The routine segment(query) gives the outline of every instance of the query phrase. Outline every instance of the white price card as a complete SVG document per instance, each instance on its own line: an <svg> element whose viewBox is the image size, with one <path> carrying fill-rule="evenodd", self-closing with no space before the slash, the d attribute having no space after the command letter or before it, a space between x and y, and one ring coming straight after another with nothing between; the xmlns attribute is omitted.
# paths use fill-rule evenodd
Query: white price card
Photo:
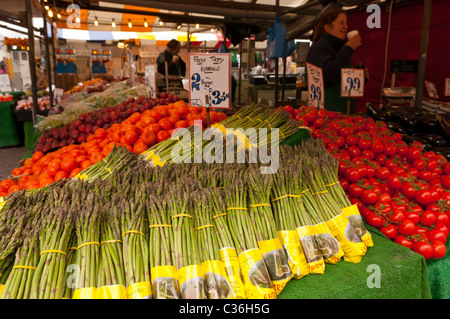
<svg viewBox="0 0 450 319"><path fill-rule="evenodd" d="M450 78L446 78L445 81L445 96L450 96Z"/></svg>
<svg viewBox="0 0 450 319"><path fill-rule="evenodd" d="M56 99L56 100L61 98L63 96L64 92L65 91L61 88L55 88L54 91L54 99Z"/></svg>
<svg viewBox="0 0 450 319"><path fill-rule="evenodd" d="M307 72L308 96L308 106L319 108L324 108L324 88L323 73L321 68L306 62Z"/></svg>
<svg viewBox="0 0 450 319"><path fill-rule="evenodd" d="M364 69L346 68L341 68L341 97L360 97L364 96L364 81L365 83L364 74Z"/></svg>
<svg viewBox="0 0 450 319"><path fill-rule="evenodd" d="M8 92L12 91L11 87L11 83L8 74L1 74L0 77L0 91L3 92Z"/></svg>
<svg viewBox="0 0 450 319"><path fill-rule="evenodd" d="M147 96L151 98L156 98L156 89L155 70L155 66L153 65L147 65L145 68L145 81Z"/></svg>
<svg viewBox="0 0 450 319"><path fill-rule="evenodd" d="M231 92L231 63L230 54L189 54L189 98L191 106L197 106L204 107L209 106L212 108L230 108ZM207 103L205 96L209 97L209 103Z"/></svg>
<svg viewBox="0 0 450 319"><path fill-rule="evenodd" d="M430 97L436 100L440 99L439 98L435 84L432 82L426 81L425 79L425 84L427 88L428 93Z"/></svg>

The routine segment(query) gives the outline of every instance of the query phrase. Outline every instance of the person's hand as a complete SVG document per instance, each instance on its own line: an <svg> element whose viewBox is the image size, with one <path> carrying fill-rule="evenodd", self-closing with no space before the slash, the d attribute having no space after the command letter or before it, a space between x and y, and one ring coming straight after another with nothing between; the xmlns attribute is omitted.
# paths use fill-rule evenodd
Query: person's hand
<svg viewBox="0 0 450 319"><path fill-rule="evenodd" d="M176 55L174 55L172 59L172 62L177 64L179 61L179 57Z"/></svg>
<svg viewBox="0 0 450 319"><path fill-rule="evenodd" d="M346 44L346 45L350 47L354 50L359 47L362 43L362 39L360 35L356 35L351 38L350 38Z"/></svg>

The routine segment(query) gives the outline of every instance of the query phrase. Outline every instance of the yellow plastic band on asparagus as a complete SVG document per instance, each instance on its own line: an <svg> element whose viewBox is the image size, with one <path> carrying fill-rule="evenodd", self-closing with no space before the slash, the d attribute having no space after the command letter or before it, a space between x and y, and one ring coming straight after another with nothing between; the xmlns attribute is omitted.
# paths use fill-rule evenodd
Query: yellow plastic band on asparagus
<svg viewBox="0 0 450 319"><path fill-rule="evenodd" d="M193 217L191 215L185 214L179 214L172 217L172 221L174 218L181 217L187 217L192 219Z"/></svg>
<svg viewBox="0 0 450 319"><path fill-rule="evenodd" d="M41 255L45 253L59 253L65 255L66 255L66 252L59 250L45 250L41 252L40 251L40 255Z"/></svg>
<svg viewBox="0 0 450 319"><path fill-rule="evenodd" d="M283 137L283 139L287 139L286 138L284 134L280 128L279 131Z"/></svg>
<svg viewBox="0 0 450 319"><path fill-rule="evenodd" d="M75 247L71 247L67 249L69 250L77 250L77 247L73 246Z"/></svg>
<svg viewBox="0 0 450 319"><path fill-rule="evenodd" d="M156 224L154 225L150 225L149 228L164 227L172 227L172 225L166 224Z"/></svg>
<svg viewBox="0 0 450 319"><path fill-rule="evenodd" d="M227 215L227 213L221 213L223 214L216 215L212 217L213 219L223 216Z"/></svg>
<svg viewBox="0 0 450 319"><path fill-rule="evenodd" d="M224 189L226 187L221 186L217 187L220 189Z"/></svg>
<svg viewBox="0 0 450 319"><path fill-rule="evenodd" d="M247 208L245 207L231 207L227 208L227 210L247 210Z"/></svg>
<svg viewBox="0 0 450 319"><path fill-rule="evenodd" d="M341 183L339 181L329 184L328 184L324 186L328 187Z"/></svg>
<svg viewBox="0 0 450 319"><path fill-rule="evenodd" d="M323 194L328 192L328 190L324 190L326 191L317 192L312 194L313 195Z"/></svg>
<svg viewBox="0 0 450 319"><path fill-rule="evenodd" d="M272 128L270 124L267 120L264 120L268 125L271 130Z"/></svg>
<svg viewBox="0 0 450 319"><path fill-rule="evenodd" d="M127 231L123 233L122 232L122 237L129 233L132 233L139 234L143 236L145 236L143 233L135 230L131 230Z"/></svg>
<svg viewBox="0 0 450 319"><path fill-rule="evenodd" d="M269 203L263 203L259 204L256 204L248 205L253 208L257 207L266 206L271 206L271 204Z"/></svg>
<svg viewBox="0 0 450 319"><path fill-rule="evenodd" d="M273 199L272 202L280 200L284 198L291 197L298 198L302 197L302 195L286 194L288 195L284 195L280 197Z"/></svg>
<svg viewBox="0 0 450 319"><path fill-rule="evenodd" d="M207 225L200 226L196 228L193 229L196 230L200 230L204 228L211 227L215 227L215 226L211 224L207 224Z"/></svg>
<svg viewBox="0 0 450 319"><path fill-rule="evenodd" d="M303 191L300 193L303 194L309 191L309 189L307 189Z"/></svg>
<svg viewBox="0 0 450 319"><path fill-rule="evenodd" d="M106 243L117 243L117 242L121 243L123 241L119 240L115 239L117 240L110 240L102 241L101 240L100 245L102 245Z"/></svg>
<svg viewBox="0 0 450 319"><path fill-rule="evenodd" d="M107 167L104 167L106 171L107 170L110 174L113 174L111 169Z"/></svg>
<svg viewBox="0 0 450 319"><path fill-rule="evenodd" d="M98 242L87 242L89 243L84 243L78 246L76 249L77 250L85 246L90 245L100 245L100 243Z"/></svg>
<svg viewBox="0 0 450 319"><path fill-rule="evenodd" d="M31 266L20 265L17 265L12 267L14 269L25 269L36 270L36 268Z"/></svg>

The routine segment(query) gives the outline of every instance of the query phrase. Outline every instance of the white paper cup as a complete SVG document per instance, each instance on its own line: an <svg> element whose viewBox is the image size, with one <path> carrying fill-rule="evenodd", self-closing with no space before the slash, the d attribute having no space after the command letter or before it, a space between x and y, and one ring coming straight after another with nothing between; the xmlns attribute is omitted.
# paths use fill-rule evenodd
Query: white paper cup
<svg viewBox="0 0 450 319"><path fill-rule="evenodd" d="M347 38L349 39L356 35L359 35L359 31L357 30L353 30L347 33Z"/></svg>

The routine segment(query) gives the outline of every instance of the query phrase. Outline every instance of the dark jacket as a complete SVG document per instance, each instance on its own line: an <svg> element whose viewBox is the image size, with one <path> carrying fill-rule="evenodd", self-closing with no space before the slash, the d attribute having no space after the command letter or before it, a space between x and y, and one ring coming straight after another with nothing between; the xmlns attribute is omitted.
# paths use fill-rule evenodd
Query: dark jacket
<svg viewBox="0 0 450 319"><path fill-rule="evenodd" d="M179 56L179 60L178 64L172 62L173 55L172 54L169 50L165 49L164 51L160 53L156 61L157 65L157 69L158 73L165 75L165 61L169 62L168 63L168 74L171 75L179 75L183 77L185 76L186 72L186 65L184 61Z"/></svg>
<svg viewBox="0 0 450 319"><path fill-rule="evenodd" d="M349 68L353 67L351 61L354 50L350 47L345 45L346 41L342 40L327 33L324 33L317 42L314 43L310 48L307 55L306 62L310 63L318 67L322 68L325 90L325 108L332 111L338 111L343 113L347 113L347 104L348 98L340 98L341 72L341 68ZM354 100L350 98L352 105L349 113L354 113Z"/></svg>

